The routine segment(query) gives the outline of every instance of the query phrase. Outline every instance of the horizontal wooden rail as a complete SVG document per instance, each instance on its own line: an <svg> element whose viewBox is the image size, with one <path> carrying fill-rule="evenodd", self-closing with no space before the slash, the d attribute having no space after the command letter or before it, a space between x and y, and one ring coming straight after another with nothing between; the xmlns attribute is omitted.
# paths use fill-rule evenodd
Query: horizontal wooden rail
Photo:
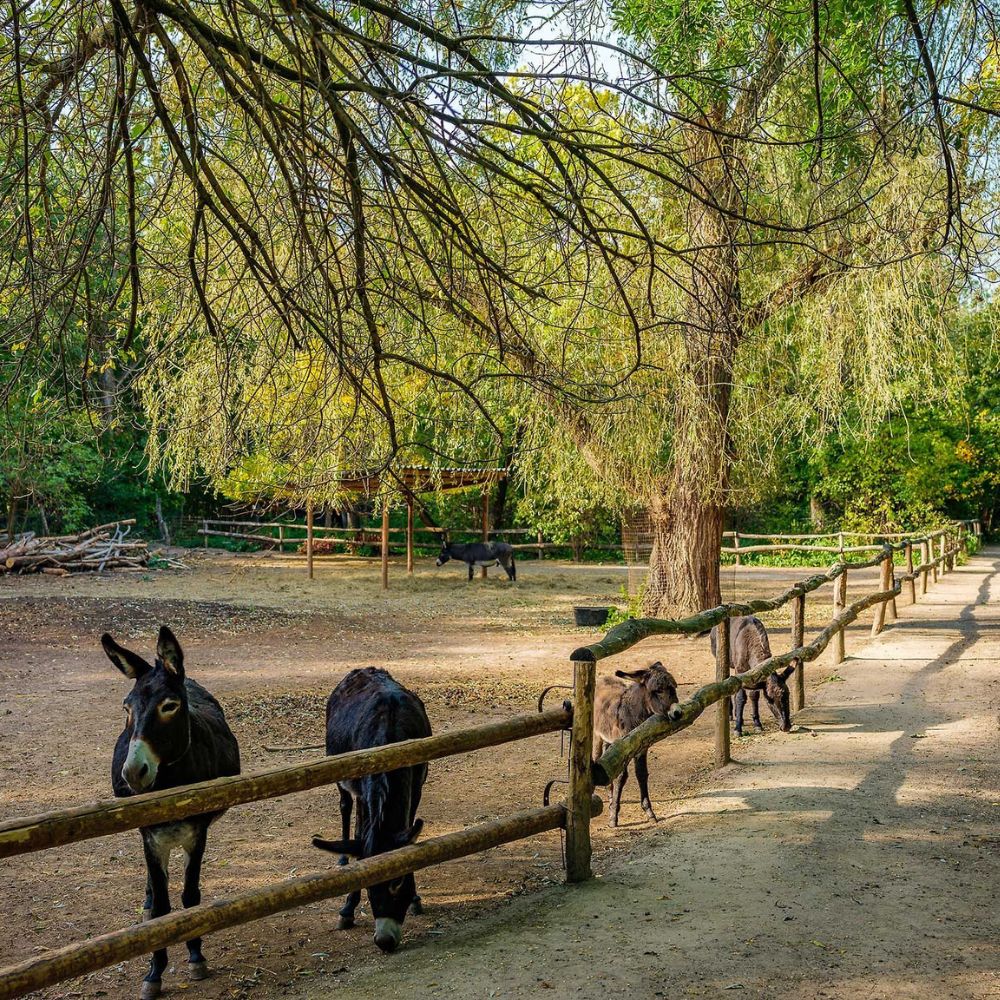
<svg viewBox="0 0 1000 1000"><path fill-rule="evenodd" d="M733 547L724 547L720 550L722 554L737 555L744 555L764 552L787 551L799 551L826 554L853 553L872 551L881 551L882 545L846 546L842 549L836 546L821 546L796 543L782 543Z"/></svg>
<svg viewBox="0 0 1000 1000"><path fill-rule="evenodd" d="M328 785L341 780L378 773L568 728L572 721L572 709L565 705L536 714L524 715L476 727L323 758L304 763L237 776L227 777L120 799L113 799L0 822L0 859L163 822L167 822L247 803Z"/></svg>
<svg viewBox="0 0 1000 1000"><path fill-rule="evenodd" d="M656 743L689 726L711 705L723 698L733 696L743 687L751 687L796 660L811 661L821 654L832 638L858 617L861 612L874 605L892 600L900 594L901 580L897 579L895 586L888 590L870 594L844 608L811 642L785 653L772 656L752 671L730 677L724 681L711 683L700 688L686 701L680 704L680 716L674 722L659 716L653 716L621 739L612 744L593 766L594 785L608 785L625 767L630 760Z"/></svg>
<svg viewBox="0 0 1000 1000"><path fill-rule="evenodd" d="M505 818L414 844L348 865L305 876L172 913L83 942L65 946L0 970L0 1000L19 997L66 979L81 975L171 945L307 904L400 877L411 872L565 826L566 808L560 804L518 812ZM592 816L600 815L602 806L600 797L591 796Z"/></svg>
<svg viewBox="0 0 1000 1000"><path fill-rule="evenodd" d="M876 558L862 562L838 562L826 571L798 582L782 595L768 599L754 599L747 602L722 605L683 619L631 619L614 627L598 642L575 650L571 655L572 660L600 660L624 651L643 639L655 635L678 634L696 635L709 630L725 618L756 614L776 610L795 598L815 590L838 577L845 571L868 568L879 564L891 546L885 545Z"/></svg>

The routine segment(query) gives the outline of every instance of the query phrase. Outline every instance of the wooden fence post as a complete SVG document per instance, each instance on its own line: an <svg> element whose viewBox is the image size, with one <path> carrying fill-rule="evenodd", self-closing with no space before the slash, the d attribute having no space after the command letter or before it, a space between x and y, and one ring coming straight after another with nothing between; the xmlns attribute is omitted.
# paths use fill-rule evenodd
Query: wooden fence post
<svg viewBox="0 0 1000 1000"><path fill-rule="evenodd" d="M208 521L204 519L203 523L204 539L204 548L207 549L209 548Z"/></svg>
<svg viewBox="0 0 1000 1000"><path fill-rule="evenodd" d="M846 607L847 585L847 571L846 566L843 572L834 580L833 614L835 618ZM845 659L845 641L844 630L840 629L829 644L832 651L831 661L832 665L840 664Z"/></svg>
<svg viewBox="0 0 1000 1000"><path fill-rule="evenodd" d="M311 498L307 502L307 526L306 549L308 576L310 580L314 579L313 546L313 504Z"/></svg>
<svg viewBox="0 0 1000 1000"><path fill-rule="evenodd" d="M871 632L872 637L877 636L883 629L886 616L886 602L880 602L875 608ZM891 552L888 557L884 557L880 564L880 582L879 587L880 591L885 591L889 589L890 585L889 583L891 571Z"/></svg>
<svg viewBox="0 0 1000 1000"><path fill-rule="evenodd" d="M889 589L894 589L896 584L895 573L895 553L893 549L889 553L887 561L888 565L888 576L887 581ZM894 622L898 620L898 610L895 595L886 605L886 617L887 621Z"/></svg>
<svg viewBox="0 0 1000 1000"><path fill-rule="evenodd" d="M566 838L566 878L568 882L579 882L591 878L591 849L590 828L592 812L591 803L593 792L592 766L594 701L596 680L596 664L594 659L573 661L574 679L573 718L570 738Z"/></svg>
<svg viewBox="0 0 1000 1000"><path fill-rule="evenodd" d="M739 553L740 539L739 531L734 531L735 563L736 566L741 566L741 558Z"/></svg>
<svg viewBox="0 0 1000 1000"><path fill-rule="evenodd" d="M928 544L928 558L933 564L931 572L931 580L935 585L938 581L939 577L938 568L936 560L936 550L938 546L936 546L934 537L932 536Z"/></svg>
<svg viewBox="0 0 1000 1000"><path fill-rule="evenodd" d="M278 549L280 554L283 554L284 536L284 527L281 525L279 525L278 530Z"/></svg>
<svg viewBox="0 0 1000 1000"><path fill-rule="evenodd" d="M408 575L413 575L414 569L414 504L412 496L407 498L407 524L406 549L407 571Z"/></svg>
<svg viewBox="0 0 1000 1000"><path fill-rule="evenodd" d="M915 604L917 599L916 594L916 579L912 576L914 568L913 557L913 542L907 541L905 547L906 568L907 574L911 576L908 582L911 604Z"/></svg>
<svg viewBox="0 0 1000 1000"><path fill-rule="evenodd" d="M388 590L388 565L389 543L389 511L387 499L383 501L381 533L381 590Z"/></svg>
<svg viewBox="0 0 1000 1000"><path fill-rule="evenodd" d="M484 486L482 498L482 541L488 544L489 540L489 491ZM487 567L482 565L480 575L483 580L487 578Z"/></svg>
<svg viewBox="0 0 1000 1000"><path fill-rule="evenodd" d="M537 531L536 535L537 551L537 557L540 561L543 557L543 535L541 531Z"/></svg>
<svg viewBox="0 0 1000 1000"><path fill-rule="evenodd" d="M792 630L791 641L793 649L801 647L804 643L806 595L804 593L794 597L792 609ZM804 661L799 657L795 662L793 693L793 711L799 711L805 707Z"/></svg>
<svg viewBox="0 0 1000 1000"><path fill-rule="evenodd" d="M719 700L716 707L715 760L717 768L724 766L731 761L730 744L730 699L726 697ZM730 620L727 616L718 623L716 635L716 667L715 678L716 682L725 681L730 675Z"/></svg>
<svg viewBox="0 0 1000 1000"><path fill-rule="evenodd" d="M926 566L930 560L930 540L925 540L920 543L921 551L921 564ZM929 588L929 576L930 570L926 568L922 571L921 578L921 594L926 595Z"/></svg>

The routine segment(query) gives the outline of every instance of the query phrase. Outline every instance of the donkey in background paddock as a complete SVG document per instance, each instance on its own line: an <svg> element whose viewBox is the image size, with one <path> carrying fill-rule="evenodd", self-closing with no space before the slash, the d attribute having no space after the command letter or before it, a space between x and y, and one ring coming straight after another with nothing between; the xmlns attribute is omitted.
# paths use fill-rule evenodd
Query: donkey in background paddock
<svg viewBox="0 0 1000 1000"><path fill-rule="evenodd" d="M749 689L754 727L758 732L763 730L759 712L759 700L762 693L782 732L789 732L792 727L790 716L790 701L787 680L794 670L794 666L789 666L781 672L774 672L751 688L741 688L733 698L731 706L731 718L734 722L737 736L742 736L743 724L743 714ZM730 621L730 665L734 674L741 674L754 670L771 656L768 633L763 623L755 616L734 617ZM714 656L717 649L718 625L711 630L711 648Z"/></svg>
<svg viewBox="0 0 1000 1000"><path fill-rule="evenodd" d="M365 858L408 845L417 837L423 824L416 816L428 770L426 763L339 782L342 839L335 842L313 837L314 847L341 854L340 864L347 864L347 856ZM431 728L422 701L383 669L370 667L351 671L333 690L327 704L326 754L333 755L431 735ZM420 899L416 892L413 873L367 888L375 924L374 942L382 951L391 952L398 948L407 911L421 913ZM360 901L361 891L352 891L340 912L339 930L353 927L355 910ZM350 839L351 807L356 807L355 834Z"/></svg>
<svg viewBox="0 0 1000 1000"><path fill-rule="evenodd" d="M452 559L465 562L468 566L468 580L472 582L475 566L484 567L502 566L509 580L516 581L516 569L513 547L506 542L451 543L444 541L435 566L440 567Z"/></svg>
<svg viewBox="0 0 1000 1000"><path fill-rule="evenodd" d="M124 675L136 683L124 700L125 726L114 748L111 776L115 797L125 797L240 773L239 749L218 702L205 689L185 675L182 649L170 629L163 625L159 633L154 665L119 644L106 632L100 640L107 656ZM225 810L140 828L147 871L147 880L143 919L169 914L168 865L172 850L179 847L187 854L182 899L185 908L201 903L200 878L208 828ZM161 993L161 980L168 961L166 948L155 951L140 992L141 1000L153 1000ZM187 942L190 979L201 980L209 974L198 937Z"/></svg>
<svg viewBox="0 0 1000 1000"><path fill-rule="evenodd" d="M614 677L632 681L627 685L613 678L602 678L597 686L594 710L594 760L599 759L607 745L620 739L647 719L656 714L675 721L679 716L677 689L676 681L659 661L646 668L629 672L617 670ZM635 757L635 770L640 792L642 809L653 822L658 821L649 800L647 754L643 752ZM622 791L628 777L627 766L612 783L609 793L609 825L617 828Z"/></svg>

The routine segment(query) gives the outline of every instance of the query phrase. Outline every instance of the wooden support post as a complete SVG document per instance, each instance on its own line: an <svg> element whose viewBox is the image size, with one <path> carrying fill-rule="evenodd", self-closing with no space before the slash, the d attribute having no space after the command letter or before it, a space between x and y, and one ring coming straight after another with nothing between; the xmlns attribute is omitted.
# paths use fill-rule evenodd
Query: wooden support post
<svg viewBox="0 0 1000 1000"><path fill-rule="evenodd" d="M886 602L881 602L875 606L874 615L871 631L871 637L877 636L883 629L885 623L886 613ZM883 592L889 589L890 583L891 565L890 558L884 558L880 564L880 580L879 589Z"/></svg>
<svg viewBox="0 0 1000 1000"><path fill-rule="evenodd" d="M741 559L739 551L740 541L740 537L739 532L734 530L735 566L741 566Z"/></svg>
<svg viewBox="0 0 1000 1000"><path fill-rule="evenodd" d="M593 739L593 717L596 680L596 664L594 659L573 661L574 681L573 715L569 753L569 792L567 801L566 850L566 878L568 882L579 882L591 878L591 850L590 827L592 811L591 802L593 794L592 763Z"/></svg>
<svg viewBox="0 0 1000 1000"><path fill-rule="evenodd" d="M804 592L793 599L792 612L792 631L791 640L793 649L801 647L804 643L806 596ZM799 711L805 707L805 689L804 674L805 666L802 658L796 658L795 665L793 691L793 711Z"/></svg>
<svg viewBox="0 0 1000 1000"><path fill-rule="evenodd" d="M911 576L908 583L911 604L915 604L917 599L916 594L916 579L912 576L914 568L913 553L913 542L907 542L905 547L906 569L907 574Z"/></svg>
<svg viewBox="0 0 1000 1000"><path fill-rule="evenodd" d="M388 590L388 565L389 543L389 511L387 500L383 502L381 533L381 586L382 590Z"/></svg>
<svg viewBox="0 0 1000 1000"><path fill-rule="evenodd" d="M896 582L895 575L895 569L894 552L890 552L888 559L888 579L887 581L889 589L895 589ZM894 622L898 620L898 610L895 596L886 605L886 621Z"/></svg>
<svg viewBox="0 0 1000 1000"><path fill-rule="evenodd" d="M209 548L208 521L204 519L203 523L204 539L204 548L207 549Z"/></svg>
<svg viewBox="0 0 1000 1000"><path fill-rule="evenodd" d="M310 580L314 579L313 542L313 504L311 498L307 502L307 521L306 525L307 531L306 544L306 548L308 575Z"/></svg>
<svg viewBox="0 0 1000 1000"><path fill-rule="evenodd" d="M283 554L284 538L284 528L281 524L278 527L278 547L279 553Z"/></svg>
<svg viewBox="0 0 1000 1000"><path fill-rule="evenodd" d="M847 568L835 579L834 586L833 614L835 618L846 607L847 599ZM830 647L832 652L831 659L832 666L840 664L845 659L845 638L843 628L836 633L831 642Z"/></svg>
<svg viewBox="0 0 1000 1000"><path fill-rule="evenodd" d="M543 557L543 533L539 530L536 534L537 553L537 557L540 561Z"/></svg>
<svg viewBox="0 0 1000 1000"><path fill-rule="evenodd" d="M482 498L482 539L484 543L489 543L489 492L484 486ZM481 569L480 576L483 580L487 578L487 569L484 565Z"/></svg>
<svg viewBox="0 0 1000 1000"><path fill-rule="evenodd" d="M730 729L729 712L730 698L724 697L717 702L716 710L715 743L715 762L717 767L725 766L731 761L730 744ZM717 625L716 640L716 667L715 678L716 682L725 681L730 675L730 618L725 618Z"/></svg>
<svg viewBox="0 0 1000 1000"><path fill-rule="evenodd" d="M930 561L931 544L929 540L920 543L921 549L921 564L926 566ZM926 595L929 588L929 578L930 570L925 568L922 573L921 578L921 594Z"/></svg>
<svg viewBox="0 0 1000 1000"><path fill-rule="evenodd" d="M406 553L407 571L408 575L413 575L414 569L414 506L412 497L408 497L407 502L407 518Z"/></svg>
<svg viewBox="0 0 1000 1000"><path fill-rule="evenodd" d="M947 531L942 531L939 537L939 554L941 570L939 574L943 577L947 571L947 560L946 556L947 546Z"/></svg>
<svg viewBox="0 0 1000 1000"><path fill-rule="evenodd" d="M844 557L844 550L845 546L844 541L844 533L842 530L838 535L839 558L842 561Z"/></svg>

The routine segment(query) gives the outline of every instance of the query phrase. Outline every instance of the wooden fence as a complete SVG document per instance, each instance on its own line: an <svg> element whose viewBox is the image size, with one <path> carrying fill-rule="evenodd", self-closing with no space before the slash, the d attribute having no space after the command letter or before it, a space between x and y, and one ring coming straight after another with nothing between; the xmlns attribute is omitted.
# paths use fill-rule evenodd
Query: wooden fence
<svg viewBox="0 0 1000 1000"><path fill-rule="evenodd" d="M720 606L682 620L632 619L610 630L601 641L573 652L573 699L560 707L481 726L284 767L0 822L0 858L13 856L274 797L561 730L569 730L569 781L566 802L529 810L360 861L186 909L45 953L0 970L0 1000L5 1000L201 935L350 891L549 830L565 829L567 881L582 881L591 875L590 822L602 809L594 787L609 784L635 755L693 723L710 705L717 704L716 761L729 762L728 700L740 687L753 685L784 665L795 664L795 709L804 705L804 664L817 658L834 638L833 663L844 659L843 632L866 608L877 607L872 633L881 630L906 582L911 602L927 589L930 577L951 570L969 529L964 525L951 525L923 536L884 543L876 557L863 563L836 562L829 570L799 582L779 597ZM698 689L681 707L677 721L653 717L607 749L599 761L591 761L596 661L618 654L652 635L697 634L716 625L727 631L730 617L773 611L792 601L792 650L769 659L752 673L729 676L728 642L719 642L715 682ZM830 581L835 583L831 622L809 644L804 641L806 597ZM846 599L847 573L874 566L881 567L880 589L848 605ZM894 553L901 551L906 572L895 575ZM920 551L920 562L914 567L914 550Z"/></svg>
<svg viewBox="0 0 1000 1000"><path fill-rule="evenodd" d="M826 571L799 582L778 597L724 605L681 620L632 619L610 630L600 642L575 650L571 657L578 670L628 649L652 635L695 635L718 625L723 634L717 644L716 681L702 687L683 703L676 721L653 717L607 748L592 769L591 777L596 786L610 784L634 756L692 724L710 705L717 704L715 758L720 766L729 762L729 699L742 687L750 687L787 665L794 665L793 711L805 706L805 664L814 660L832 643L831 664L839 664L845 657L844 630L868 608L876 608L870 634L877 635L883 628L887 618L896 619L896 603L905 582L910 603L916 603L918 580L921 594L927 593L930 580L953 569L956 555L965 548L968 534L979 536L978 523L960 522L920 536L884 541L875 557L863 562L838 561ZM728 632L730 618L773 611L792 602L792 647L788 652L772 656L752 672L730 676ZM807 596L828 583L834 583L831 620L810 643L804 641ZM880 570L880 589L847 604L848 573L877 566ZM897 574L895 564L896 553L901 553L905 571ZM914 551L920 552L919 564L914 565Z"/></svg>
<svg viewBox="0 0 1000 1000"><path fill-rule="evenodd" d="M588 792L592 715L586 707L576 712L568 701L561 707L468 729L315 760L307 763L216 780L0 822L0 858L18 855L326 785L351 777L359 777L566 729L570 731L572 771L567 802L529 810L357 862L185 909L89 940L47 952L0 971L0 1000L21 996L60 981L202 935L393 878L420 869L553 829L564 829L573 848L573 864L567 869L570 881L589 877L589 823L601 810L601 800ZM593 707L593 689L575 689L574 703Z"/></svg>

